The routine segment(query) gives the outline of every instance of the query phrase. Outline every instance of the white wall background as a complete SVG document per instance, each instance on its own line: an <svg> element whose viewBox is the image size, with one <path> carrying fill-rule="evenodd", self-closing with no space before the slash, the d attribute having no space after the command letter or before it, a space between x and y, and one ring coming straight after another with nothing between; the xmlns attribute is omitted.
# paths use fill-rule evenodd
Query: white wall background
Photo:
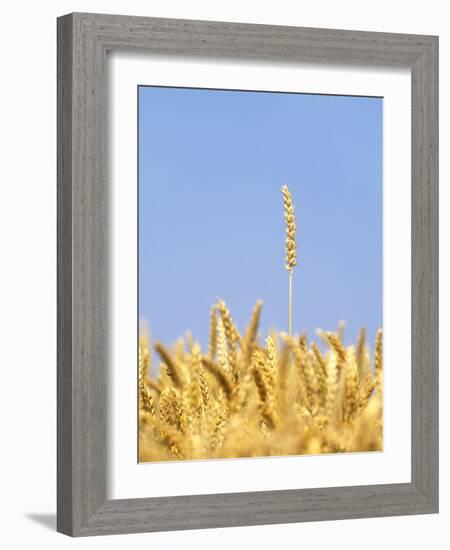
<svg viewBox="0 0 450 550"><path fill-rule="evenodd" d="M449 290L450 270L449 162L450 32L448 3L443 0L424 0L362 2L358 0L317 0L313 2L232 0L152 0L110 0L106 3L98 0L65 0L38 2L16 0L3 4L1 12L0 55L2 78L0 88L0 248L2 260L0 270L0 412L1 430L0 473L1 541L4 548L40 547L49 549L66 547L135 548L150 545L154 549L180 546L197 549L253 546L272 548L280 545L322 548L388 548L401 541L402 548L447 547L450 516L449 466L450 460L450 400L445 392L450 385L449 366L445 347L450 326ZM263 23L378 31L435 34L440 35L441 157L441 332L442 336L441 374L441 514L434 516L387 518L279 526L270 526L123 536L72 540L54 532L55 519L56 421L56 243L56 16L73 11L81 11Z"/></svg>

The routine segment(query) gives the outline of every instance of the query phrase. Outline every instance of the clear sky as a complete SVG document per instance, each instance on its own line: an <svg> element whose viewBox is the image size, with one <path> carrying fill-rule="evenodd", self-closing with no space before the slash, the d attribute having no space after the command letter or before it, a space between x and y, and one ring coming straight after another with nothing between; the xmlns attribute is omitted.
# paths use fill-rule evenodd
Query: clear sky
<svg viewBox="0 0 450 550"><path fill-rule="evenodd" d="M153 338L171 344L189 329L202 346L207 344L210 307L220 297L226 301L240 330L247 324L255 300L264 300L261 329L263 338L271 327L287 331L288 313L288 273L285 268L285 238L281 186L286 182L294 199L297 221L298 261L293 280L294 295L293 324L295 333L306 331L312 337L317 327L335 331L339 320L345 320L347 327L346 342L354 340L360 327L365 325L371 342L382 323L382 98L151 87L139 87L139 317L147 322Z"/></svg>

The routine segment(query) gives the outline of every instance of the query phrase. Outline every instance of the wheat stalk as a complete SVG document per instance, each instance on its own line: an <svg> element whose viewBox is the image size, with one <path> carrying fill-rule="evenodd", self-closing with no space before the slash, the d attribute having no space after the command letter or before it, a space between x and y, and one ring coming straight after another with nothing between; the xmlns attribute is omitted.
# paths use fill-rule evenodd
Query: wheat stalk
<svg viewBox="0 0 450 550"><path fill-rule="evenodd" d="M209 358L205 356L202 360L204 366L216 379L219 385L222 389L226 395L227 399L231 400L233 396L233 384L228 375L223 369L212 362Z"/></svg>
<svg viewBox="0 0 450 550"><path fill-rule="evenodd" d="M272 373L276 373L277 365L278 361L277 360L277 352L275 343L274 338L271 334L269 334L266 340L267 357L269 366L270 366Z"/></svg>
<svg viewBox="0 0 450 550"><path fill-rule="evenodd" d="M297 263L296 226L294 206L292 197L287 185L283 185L281 189L283 194L284 214L286 229L286 236L285 247L286 251L285 266L289 273L289 335L292 336L292 286L293 270Z"/></svg>
<svg viewBox="0 0 450 550"><path fill-rule="evenodd" d="M355 348L351 345L347 351L346 374L345 386L346 392L345 411L346 419L350 421L355 411L357 400L357 393L359 384L358 377L358 368L356 358Z"/></svg>
<svg viewBox="0 0 450 550"><path fill-rule="evenodd" d="M377 391L380 396L382 391L383 378L383 374L382 370L383 366L383 356L382 333L381 327L377 332L376 336L375 351L375 365L376 387Z"/></svg>
<svg viewBox="0 0 450 550"><path fill-rule="evenodd" d="M252 355L254 348L255 341L256 341L260 318L262 305L262 301L260 299L256 304L252 312L251 320L248 328L245 335L245 355L246 363L249 364L251 360Z"/></svg>
<svg viewBox="0 0 450 550"><path fill-rule="evenodd" d="M169 352L162 343L158 342L155 344L155 348L158 353L166 366L166 370L169 377L172 379L175 386L180 387L182 386L182 379L180 374L176 359L172 358Z"/></svg>
<svg viewBox="0 0 450 550"><path fill-rule="evenodd" d="M210 318L210 328L209 351L209 355L212 360L214 360L216 352L217 340L217 316L216 307L215 303L211 309Z"/></svg>
<svg viewBox="0 0 450 550"><path fill-rule="evenodd" d="M219 300L218 304L217 304L225 332L226 338L228 345L228 359L229 365L234 375L237 373L237 367L236 342L238 339L238 333L237 329L234 324L230 313L224 301L223 300Z"/></svg>

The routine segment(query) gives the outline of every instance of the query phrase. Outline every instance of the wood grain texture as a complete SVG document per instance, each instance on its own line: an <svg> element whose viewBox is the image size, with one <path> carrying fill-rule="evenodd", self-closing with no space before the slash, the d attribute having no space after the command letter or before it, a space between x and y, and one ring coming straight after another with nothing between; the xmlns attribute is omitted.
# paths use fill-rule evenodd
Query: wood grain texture
<svg viewBox="0 0 450 550"><path fill-rule="evenodd" d="M438 83L438 37L305 28L87 14L71 14L58 19L58 527L58 531L74 536L296 522L395 515L432 513L438 510ZM108 367L108 183L106 169L106 51L123 49L166 54L296 62L352 63L409 67L412 75L412 460L412 483L401 484L120 500L107 500L106 411L106 388Z"/></svg>
<svg viewBox="0 0 450 550"><path fill-rule="evenodd" d="M438 284L438 43L436 39L421 54L412 67L412 219L412 324L411 328L412 348L411 352L412 362L412 479L415 487L429 498L437 509L438 505L438 369L438 313L439 309Z"/></svg>
<svg viewBox="0 0 450 550"><path fill-rule="evenodd" d="M57 202L58 206L57 227L57 318L57 392L58 396L57 413L58 442L57 447L57 530L68 532L67 527L72 524L72 504L73 500L72 481L72 449L71 436L72 414L72 386L71 382L72 360L72 263L71 259L72 245L72 231L71 227L72 211L71 175L72 165L72 54L72 30L71 17L58 20L58 47L57 70L58 100L57 108L58 114L57 143Z"/></svg>

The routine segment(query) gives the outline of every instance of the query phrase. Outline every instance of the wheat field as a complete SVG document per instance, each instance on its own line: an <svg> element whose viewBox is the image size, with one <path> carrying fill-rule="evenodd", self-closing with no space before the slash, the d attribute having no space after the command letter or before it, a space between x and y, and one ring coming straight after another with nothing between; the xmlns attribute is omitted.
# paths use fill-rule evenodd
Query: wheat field
<svg viewBox="0 0 450 550"><path fill-rule="evenodd" d="M329 348L324 353L316 342L309 343L305 336L291 337L287 334L269 333L264 345L257 340L261 303L256 305L244 336L238 332L223 301L212 307L209 349L205 352L192 339L179 340L170 351L158 342L155 347L161 360L157 378L150 378L152 356L148 335L142 331L139 347L139 458L141 462L150 461L292 455L346 452L378 451L382 449L382 332L378 330L374 356L370 355L363 329L355 346L344 347L339 333L320 332L320 336Z"/></svg>
<svg viewBox="0 0 450 550"><path fill-rule="evenodd" d="M153 345L160 362L156 366L148 332L141 330L139 341L139 461L186 460L375 451L382 451L382 401L383 373L382 330L378 330L372 353L366 340L365 329L361 329L356 345L344 346L343 325L335 332L316 331L320 341L310 341L305 334L292 335L292 301L294 268L297 264L296 225L293 199L286 185L282 187L286 234L286 267L289 277L288 333L271 331L263 342L259 339L259 327L262 310L262 301L256 303L245 331L240 333L225 302L221 299L211 307L208 349L203 349L189 336L178 341L169 349L159 341ZM153 369L158 375L152 377Z"/></svg>

